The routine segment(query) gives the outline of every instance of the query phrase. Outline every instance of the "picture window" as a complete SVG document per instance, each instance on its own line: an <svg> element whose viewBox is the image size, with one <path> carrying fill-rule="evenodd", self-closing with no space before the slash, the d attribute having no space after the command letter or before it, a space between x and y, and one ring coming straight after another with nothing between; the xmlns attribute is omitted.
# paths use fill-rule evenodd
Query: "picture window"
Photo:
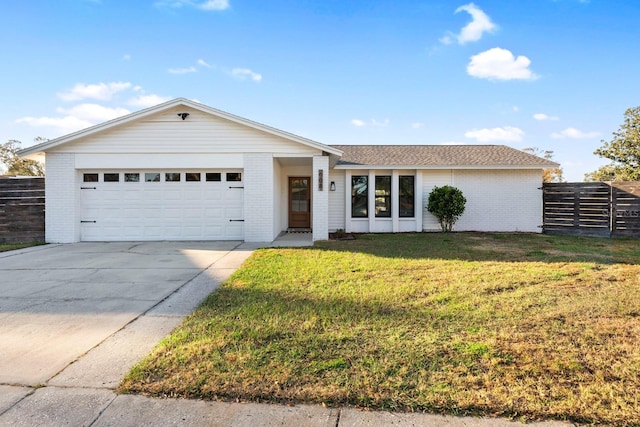
<svg viewBox="0 0 640 427"><path fill-rule="evenodd" d="M415 176L399 176L399 216L406 218L413 218L415 215Z"/></svg>
<svg viewBox="0 0 640 427"><path fill-rule="evenodd" d="M351 206L352 212L352 217L357 218L364 218L368 217L368 176L364 175L360 176L352 176L352 202Z"/></svg>
<svg viewBox="0 0 640 427"><path fill-rule="evenodd" d="M391 217L391 176L375 176L375 217Z"/></svg>

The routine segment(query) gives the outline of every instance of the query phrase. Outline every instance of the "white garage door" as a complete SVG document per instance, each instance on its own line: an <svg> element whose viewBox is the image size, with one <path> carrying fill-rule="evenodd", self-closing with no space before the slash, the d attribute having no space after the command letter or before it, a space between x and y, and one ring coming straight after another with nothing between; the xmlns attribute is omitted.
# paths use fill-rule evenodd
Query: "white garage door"
<svg viewBox="0 0 640 427"><path fill-rule="evenodd" d="M244 240L243 213L243 192L242 173L237 171L82 171L81 176L81 241L183 240Z"/></svg>

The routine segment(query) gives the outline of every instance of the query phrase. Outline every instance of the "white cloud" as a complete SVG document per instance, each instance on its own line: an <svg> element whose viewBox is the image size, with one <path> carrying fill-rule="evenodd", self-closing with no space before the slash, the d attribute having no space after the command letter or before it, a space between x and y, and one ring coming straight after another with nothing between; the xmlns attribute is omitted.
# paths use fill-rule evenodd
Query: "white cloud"
<svg viewBox="0 0 640 427"><path fill-rule="evenodd" d="M533 117L534 119L540 121L557 121L560 119L556 116L550 116L546 114L542 113L537 113L533 115Z"/></svg>
<svg viewBox="0 0 640 427"><path fill-rule="evenodd" d="M86 85L81 83L76 84L70 91L66 92L58 93L59 98L65 101L76 101L84 99L110 100L115 93L131 88L131 83L127 82L112 82L110 83L103 83Z"/></svg>
<svg viewBox="0 0 640 427"><path fill-rule="evenodd" d="M90 126L94 124L89 121L80 119L72 116L66 116L64 117L24 117L16 120L16 123L24 123L34 127L46 127L53 128L57 135L50 135L53 137L73 132Z"/></svg>
<svg viewBox="0 0 640 427"><path fill-rule="evenodd" d="M411 124L411 128L415 129L419 129L423 127L424 125L423 123L419 122L415 122Z"/></svg>
<svg viewBox="0 0 640 427"><path fill-rule="evenodd" d="M135 98L130 99L127 104L131 106L145 108L153 106L169 101L172 98L153 94L149 95L141 95Z"/></svg>
<svg viewBox="0 0 640 427"><path fill-rule="evenodd" d="M58 108L57 113L62 114L62 117L24 117L16 120L16 123L24 123L30 126L51 128L51 132L56 134L50 136L57 136L66 134L89 127L98 123L110 120L127 114L131 111L119 107L111 108L96 104L80 104L70 108Z"/></svg>
<svg viewBox="0 0 640 427"><path fill-rule="evenodd" d="M513 112L519 112L519 107L517 106L513 106L512 108Z"/></svg>
<svg viewBox="0 0 640 427"><path fill-rule="evenodd" d="M489 129L485 128L476 130L476 129L469 131L464 134L465 137L475 139L479 142L490 142L494 141L515 142L521 141L524 133L520 128L507 126L505 127L501 127Z"/></svg>
<svg viewBox="0 0 640 427"><path fill-rule="evenodd" d="M443 142L439 145L466 145L466 143L462 142L450 141L446 141L448 142Z"/></svg>
<svg viewBox="0 0 640 427"><path fill-rule="evenodd" d="M107 107L97 104L80 104L68 109L58 107L57 112L69 116L74 117L80 120L95 123L111 120L117 117L123 116L130 113L130 111L124 108L118 107L113 108Z"/></svg>
<svg viewBox="0 0 640 427"><path fill-rule="evenodd" d="M365 121L358 119L354 119L350 121L354 126L361 127L369 126L378 127L387 127L390 123L389 119L386 119L382 121L379 121L375 119L371 119L370 121Z"/></svg>
<svg viewBox="0 0 640 427"><path fill-rule="evenodd" d="M125 92L134 97L125 103L130 106L144 108L165 102L171 98L146 93L142 87L128 82L113 82L115 83L83 84L76 84L71 90L57 94L60 98L66 101L75 101L83 99L95 99L104 102L98 103L78 103L70 107L58 107L56 111L57 115L38 117L24 117L17 119L15 123L20 123L35 127L41 127L46 128L47 136L54 137L70 133L129 114L130 109L117 105L125 102L111 99L119 92ZM109 106L103 105L107 100L116 105Z"/></svg>
<svg viewBox="0 0 640 427"><path fill-rule="evenodd" d="M555 132L551 134L551 138L558 139L584 139L595 138L601 135L599 132L584 132L575 128L570 127L565 129L560 132Z"/></svg>
<svg viewBox="0 0 640 427"><path fill-rule="evenodd" d="M232 75L237 78L243 80L247 78L249 78L254 81L259 83L262 79L262 75L254 72L252 70L244 68L234 68L231 72Z"/></svg>
<svg viewBox="0 0 640 427"><path fill-rule="evenodd" d="M206 0L196 5L197 8L204 10L224 10L229 8L229 4L228 0Z"/></svg>
<svg viewBox="0 0 640 427"><path fill-rule="evenodd" d="M381 127L385 127L389 125L389 119L386 119L382 121L378 121L374 119L371 120L371 124L372 126Z"/></svg>
<svg viewBox="0 0 640 427"><path fill-rule="evenodd" d="M458 13L464 11L470 14L472 18L472 21L462 28L459 34L454 36L460 45L480 40L485 32L493 32L498 28L485 13L473 3L469 3L469 4L458 7L454 13Z"/></svg>
<svg viewBox="0 0 640 427"><path fill-rule="evenodd" d="M198 59L197 64L204 67L209 68L213 68L213 66L209 64L202 59Z"/></svg>
<svg viewBox="0 0 640 427"><path fill-rule="evenodd" d="M195 67L191 66L192 67L182 68L171 68L167 70L169 73L174 74L179 74L177 75L197 72L197 70Z"/></svg>
<svg viewBox="0 0 640 427"><path fill-rule="evenodd" d="M184 6L192 7L198 9L208 11L219 11L228 9L230 5L228 0L205 0L201 1L187 0L162 0L156 2L154 6L161 7L180 8Z"/></svg>
<svg viewBox="0 0 640 427"><path fill-rule="evenodd" d="M523 56L514 57L511 51L496 47L476 55L472 56L470 62L467 67L468 74L474 77L485 78L492 80L534 80L538 78L529 68L531 62L527 57Z"/></svg>
<svg viewBox="0 0 640 427"><path fill-rule="evenodd" d="M124 54L122 58L123 61L130 61L132 57L131 56L130 54Z"/></svg>
<svg viewBox="0 0 640 427"><path fill-rule="evenodd" d="M468 24L461 29L459 34L455 34L450 32L438 40L443 44L447 45L451 44L455 41L461 45L471 42L477 41L481 39L484 33L494 33L498 27L493 23L488 15L473 3L470 3L457 8L454 13L466 12L470 14L472 19Z"/></svg>

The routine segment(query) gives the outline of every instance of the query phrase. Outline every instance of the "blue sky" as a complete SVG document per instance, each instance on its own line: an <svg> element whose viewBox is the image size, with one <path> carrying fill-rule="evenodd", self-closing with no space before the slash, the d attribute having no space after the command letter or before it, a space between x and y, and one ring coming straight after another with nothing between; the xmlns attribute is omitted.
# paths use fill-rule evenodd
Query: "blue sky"
<svg viewBox="0 0 640 427"><path fill-rule="evenodd" d="M625 109L640 105L640 24L640 0L602 0L354 1L321 0L273 1L223 0L27 0L6 3L0 16L0 51L3 62L0 87L0 142L16 138L29 147L36 136L51 138L177 97L193 99L213 107L328 144L504 144L520 149L532 146L554 151L569 181L582 181L583 175L608 162L592 154L622 124Z"/></svg>

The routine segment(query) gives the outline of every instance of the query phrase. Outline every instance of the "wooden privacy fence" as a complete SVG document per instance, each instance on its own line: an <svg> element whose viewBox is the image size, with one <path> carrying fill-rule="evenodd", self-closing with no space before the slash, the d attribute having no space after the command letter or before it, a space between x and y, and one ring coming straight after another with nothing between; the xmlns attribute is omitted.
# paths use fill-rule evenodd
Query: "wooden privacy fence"
<svg viewBox="0 0 640 427"><path fill-rule="evenodd" d="M591 182L589 183L544 183L543 188L543 229L546 234L564 234L590 236L615 237L640 237L640 182Z"/></svg>
<svg viewBox="0 0 640 427"><path fill-rule="evenodd" d="M16 243L21 242L44 241L45 235L45 183L44 178L26 178L0 177L0 243Z"/></svg>

